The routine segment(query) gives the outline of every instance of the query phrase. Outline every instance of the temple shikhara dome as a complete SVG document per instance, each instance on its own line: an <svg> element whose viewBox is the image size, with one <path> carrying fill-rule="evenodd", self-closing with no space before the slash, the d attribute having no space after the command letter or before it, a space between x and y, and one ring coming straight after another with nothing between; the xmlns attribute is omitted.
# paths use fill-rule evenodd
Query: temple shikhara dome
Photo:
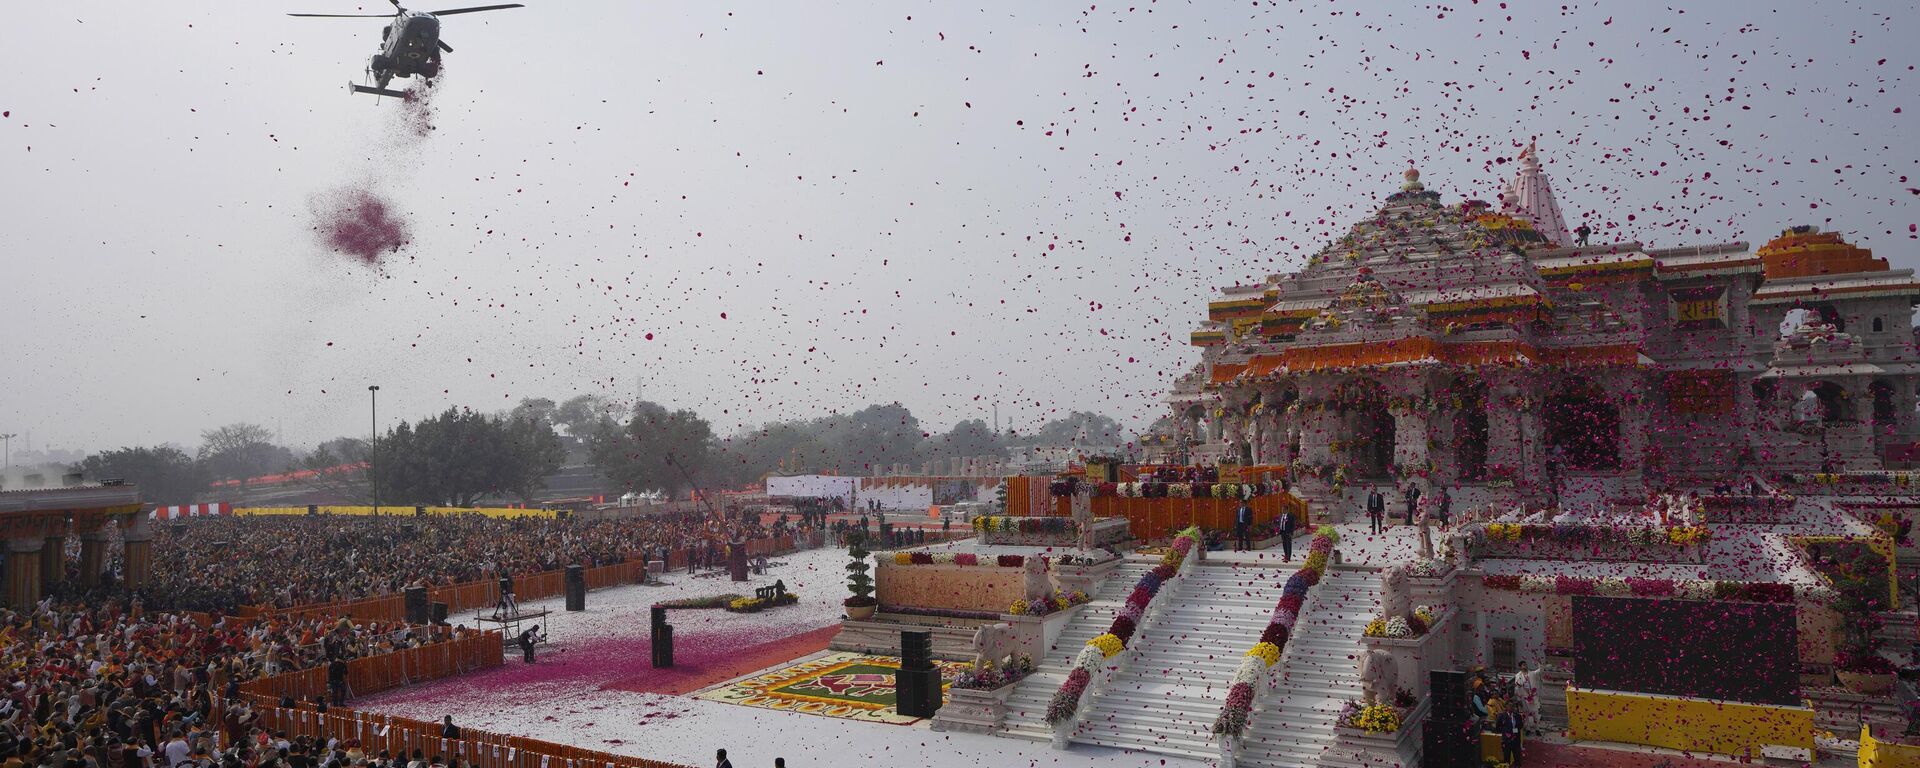
<svg viewBox="0 0 1920 768"><path fill-rule="evenodd" d="M1246 466L1287 466L1309 492L1338 473L1344 481L1404 479L1480 483L1551 472L1591 475L1622 492L1635 492L1694 466L1762 470L1874 470L1907 462L1920 436L1914 415L1917 377L1911 317L1920 282L1835 233L1795 226L1758 249L1741 242L1649 249L1636 242L1589 243L1589 227L1569 228L1534 146L1528 144L1496 201L1448 200L1421 182L1417 169L1373 212L1316 252L1299 271L1222 289L1191 339L1202 359L1169 395L1175 417L1166 439L1156 440L1157 459L1203 463L1224 459Z"/></svg>

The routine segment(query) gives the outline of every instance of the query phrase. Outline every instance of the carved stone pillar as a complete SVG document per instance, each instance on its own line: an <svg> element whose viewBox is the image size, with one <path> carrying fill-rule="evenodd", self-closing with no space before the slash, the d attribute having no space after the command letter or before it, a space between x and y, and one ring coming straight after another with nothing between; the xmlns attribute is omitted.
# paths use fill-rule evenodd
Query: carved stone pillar
<svg viewBox="0 0 1920 768"><path fill-rule="evenodd" d="M64 578L64 570L65 538L61 536L50 536L45 539L45 545L42 550L41 565L41 580L44 585L52 585L61 582Z"/></svg>
<svg viewBox="0 0 1920 768"><path fill-rule="evenodd" d="M1393 459L1395 465L1409 470L1425 466L1429 459L1428 436L1428 412L1417 408L1395 407L1389 410L1395 424L1395 443Z"/></svg>
<svg viewBox="0 0 1920 768"><path fill-rule="evenodd" d="M42 597L43 575L41 561L45 541L38 538L8 540L7 577L7 598L10 605L17 609L31 608Z"/></svg>
<svg viewBox="0 0 1920 768"><path fill-rule="evenodd" d="M143 514L137 514L132 525L122 531L122 536L125 548L123 555L123 581L127 587L136 588L144 585L149 579L151 568L151 542L154 536L150 520Z"/></svg>

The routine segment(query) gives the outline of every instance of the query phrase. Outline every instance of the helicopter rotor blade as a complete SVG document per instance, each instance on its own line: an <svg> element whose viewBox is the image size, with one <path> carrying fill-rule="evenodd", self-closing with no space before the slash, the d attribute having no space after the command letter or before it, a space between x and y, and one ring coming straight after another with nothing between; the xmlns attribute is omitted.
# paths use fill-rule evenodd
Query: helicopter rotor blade
<svg viewBox="0 0 1920 768"><path fill-rule="evenodd" d="M321 18L391 18L396 14L327 14L305 13L290 13L286 15L294 17Z"/></svg>
<svg viewBox="0 0 1920 768"><path fill-rule="evenodd" d="M438 47L444 52L449 53L453 52L454 49L443 40L437 41Z"/></svg>
<svg viewBox="0 0 1920 768"><path fill-rule="evenodd" d="M436 16L449 15L524 7L524 4L514 3L509 4L504 4L431 11L431 14Z"/></svg>

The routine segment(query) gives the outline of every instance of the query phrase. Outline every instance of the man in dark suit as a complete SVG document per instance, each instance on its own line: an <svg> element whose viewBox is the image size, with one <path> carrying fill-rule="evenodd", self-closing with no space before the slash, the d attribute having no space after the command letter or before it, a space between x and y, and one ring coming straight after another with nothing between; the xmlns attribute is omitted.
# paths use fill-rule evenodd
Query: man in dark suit
<svg viewBox="0 0 1920 768"><path fill-rule="evenodd" d="M1403 495L1405 506L1405 524L1412 526L1417 505L1421 492L1417 485L1410 483L1405 490Z"/></svg>
<svg viewBox="0 0 1920 768"><path fill-rule="evenodd" d="M1522 753L1522 735L1523 723L1511 704L1501 710L1495 721L1495 731L1500 736L1503 760L1511 766L1519 766Z"/></svg>
<svg viewBox="0 0 1920 768"><path fill-rule="evenodd" d="M1235 546L1234 551L1246 551L1252 549L1251 540L1251 527L1253 523L1253 512L1247 501L1242 500L1237 508L1235 522Z"/></svg>
<svg viewBox="0 0 1920 768"><path fill-rule="evenodd" d="M1371 533L1379 534L1382 530L1386 505L1384 497L1376 488L1369 491L1366 503L1367 515L1370 523Z"/></svg>
<svg viewBox="0 0 1920 768"><path fill-rule="evenodd" d="M1294 536L1297 523L1290 511L1283 510L1279 529L1284 561L1290 562Z"/></svg>

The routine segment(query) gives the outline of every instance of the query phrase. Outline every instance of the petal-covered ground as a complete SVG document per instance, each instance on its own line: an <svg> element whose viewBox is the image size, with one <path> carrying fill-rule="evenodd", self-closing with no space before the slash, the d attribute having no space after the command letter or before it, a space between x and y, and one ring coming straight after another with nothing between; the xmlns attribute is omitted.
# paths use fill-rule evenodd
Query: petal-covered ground
<svg viewBox="0 0 1920 768"><path fill-rule="evenodd" d="M1080 746L1062 753L1045 744L974 734L932 732L926 722L905 726L847 720L713 702L675 695L776 666L822 649L842 616L845 551L826 548L778 558L768 574L743 584L720 577L671 574L663 587L628 586L590 592L585 612L565 613L559 598L527 605L551 609L550 644L540 648L537 664L522 664L516 647L503 668L354 700L357 708L434 721L447 714L463 726L691 765L711 765L716 748L726 748L734 765L769 765L779 756L794 766L885 764L902 760L940 768L1014 766L1199 768L1202 763ZM676 668L652 670L648 642L649 607L655 602L727 592L746 593L779 579L801 597L798 604L748 615L716 610L675 610L668 614L676 635ZM472 625L474 614L453 619Z"/></svg>

